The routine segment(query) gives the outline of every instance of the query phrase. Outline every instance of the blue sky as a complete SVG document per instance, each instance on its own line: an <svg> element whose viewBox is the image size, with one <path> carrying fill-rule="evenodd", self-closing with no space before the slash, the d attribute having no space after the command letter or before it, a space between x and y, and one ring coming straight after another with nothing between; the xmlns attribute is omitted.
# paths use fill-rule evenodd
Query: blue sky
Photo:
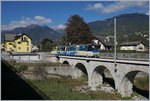
<svg viewBox="0 0 150 101"><path fill-rule="evenodd" d="M24 27L31 24L47 25L55 29L61 29L65 28L65 24L70 16L70 15L79 14L87 23L90 22L98 20L102 20L118 15L126 13L133 13L137 12L139 13L148 14L149 5L147 1L94 1L46 1L4 1L1 3L2 7L2 16L1 14L2 20L2 29L12 29L18 27Z"/></svg>

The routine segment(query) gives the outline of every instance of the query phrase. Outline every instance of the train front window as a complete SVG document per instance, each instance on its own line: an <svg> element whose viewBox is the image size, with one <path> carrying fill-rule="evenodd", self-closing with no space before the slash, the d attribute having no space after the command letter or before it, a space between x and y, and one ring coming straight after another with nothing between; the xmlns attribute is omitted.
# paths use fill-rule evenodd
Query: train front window
<svg viewBox="0 0 150 101"><path fill-rule="evenodd" d="M92 47L90 46L88 46L88 51L92 51Z"/></svg>
<svg viewBox="0 0 150 101"><path fill-rule="evenodd" d="M79 48L80 51L84 51L84 46L82 44Z"/></svg>
<svg viewBox="0 0 150 101"><path fill-rule="evenodd" d="M75 51L76 49L76 47L74 46L69 46L67 49L67 51Z"/></svg>
<svg viewBox="0 0 150 101"><path fill-rule="evenodd" d="M60 51L65 51L65 47L61 46L59 48Z"/></svg>
<svg viewBox="0 0 150 101"><path fill-rule="evenodd" d="M80 51L87 51L88 50L88 46L86 45L81 45L79 48Z"/></svg>
<svg viewBox="0 0 150 101"><path fill-rule="evenodd" d="M88 46L85 46L85 49L83 50L88 51Z"/></svg>

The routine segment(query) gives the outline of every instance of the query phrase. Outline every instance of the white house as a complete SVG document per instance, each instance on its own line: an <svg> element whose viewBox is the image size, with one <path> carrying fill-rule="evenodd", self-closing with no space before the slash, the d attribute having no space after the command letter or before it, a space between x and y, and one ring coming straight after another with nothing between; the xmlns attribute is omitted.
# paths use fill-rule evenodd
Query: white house
<svg viewBox="0 0 150 101"><path fill-rule="evenodd" d="M112 41L111 43L107 38L100 36L102 37L98 36L95 36L95 37L92 41L93 44L99 46L101 50L112 50L114 46Z"/></svg>
<svg viewBox="0 0 150 101"><path fill-rule="evenodd" d="M145 51L145 45L140 41L136 41L134 42L123 42L120 46L120 50L132 50L141 51Z"/></svg>
<svg viewBox="0 0 150 101"><path fill-rule="evenodd" d="M13 53L15 54L11 54L10 58L11 56L11 59L22 61L40 61L41 60L41 56L39 54L31 53Z"/></svg>
<svg viewBox="0 0 150 101"><path fill-rule="evenodd" d="M39 48L38 47L34 45L33 47L32 45L32 53L34 50L34 52L39 50Z"/></svg>

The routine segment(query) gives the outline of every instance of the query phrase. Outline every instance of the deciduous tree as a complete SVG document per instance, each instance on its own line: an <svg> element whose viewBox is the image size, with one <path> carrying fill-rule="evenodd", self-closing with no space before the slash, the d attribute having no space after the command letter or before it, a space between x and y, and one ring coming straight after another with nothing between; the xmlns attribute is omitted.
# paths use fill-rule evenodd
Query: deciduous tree
<svg viewBox="0 0 150 101"><path fill-rule="evenodd" d="M66 37L67 39L67 43L77 44L81 44L90 43L93 37L93 36L90 32L88 25L89 24L86 24L82 17L81 17L78 15L74 15L69 18L67 23L66 24L67 27L66 27L65 31L67 35Z"/></svg>

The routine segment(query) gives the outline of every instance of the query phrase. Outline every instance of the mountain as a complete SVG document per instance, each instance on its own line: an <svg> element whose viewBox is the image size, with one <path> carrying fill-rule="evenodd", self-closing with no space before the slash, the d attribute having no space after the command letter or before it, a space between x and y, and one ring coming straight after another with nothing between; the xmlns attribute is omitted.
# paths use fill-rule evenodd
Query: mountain
<svg viewBox="0 0 150 101"><path fill-rule="evenodd" d="M130 14L124 14L103 20L91 22L89 23L88 24L90 28L92 33L95 35L100 35L104 36L113 35L114 19L115 17L117 20L117 33L121 35L122 34L132 34L136 32L141 32L145 31L144 32L149 30L149 16L144 14L134 13Z"/></svg>
<svg viewBox="0 0 150 101"><path fill-rule="evenodd" d="M108 37L108 36L112 38L113 34L114 24L114 18L118 19L117 20L117 40L121 42L120 43L127 40L132 41L136 41L143 40L147 42L144 42L148 44L148 39L149 33L148 35L149 27L149 16L144 14L134 13L130 14L124 14L116 16L103 20L96 21L88 23L91 33L97 36L103 36ZM64 31L65 30L55 30L47 26L41 26L33 24L26 27L22 27L16 28L12 30L2 30L1 40L3 41L4 39L4 34L8 33L13 34L25 33L32 38L33 44L38 44L45 38L49 38L56 42L60 41L61 37L65 34ZM124 38L124 37L128 35L127 34L131 36ZM148 37L145 37L146 36Z"/></svg>
<svg viewBox="0 0 150 101"><path fill-rule="evenodd" d="M3 43L4 38L4 34L8 33L13 34L25 33L32 38L33 45L34 44L39 44L44 38L48 38L53 40L54 42L58 42L61 38L63 35L62 33L59 33L55 31L49 27L45 25L46 26L41 26L34 24L30 25L29 26L16 28L12 30L2 30L2 34L1 38Z"/></svg>
<svg viewBox="0 0 150 101"><path fill-rule="evenodd" d="M65 33L64 29L56 29L55 31L62 34L66 34Z"/></svg>

